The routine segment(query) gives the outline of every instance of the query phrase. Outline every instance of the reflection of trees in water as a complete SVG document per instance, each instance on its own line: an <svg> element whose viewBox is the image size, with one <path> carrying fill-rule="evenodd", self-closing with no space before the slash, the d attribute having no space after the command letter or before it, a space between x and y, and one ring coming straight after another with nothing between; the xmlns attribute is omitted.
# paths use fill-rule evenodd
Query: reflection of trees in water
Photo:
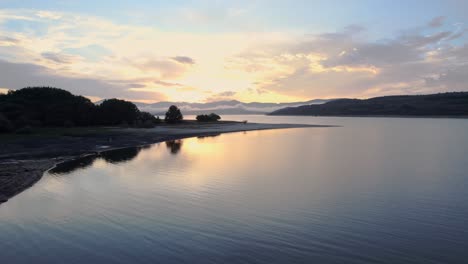
<svg viewBox="0 0 468 264"><path fill-rule="evenodd" d="M136 157L140 151L140 147L136 147L134 148L125 148L108 151L101 153L101 157L106 161L114 164L129 161Z"/></svg>
<svg viewBox="0 0 468 264"><path fill-rule="evenodd" d="M57 166L50 170L50 173L55 174L65 174L69 173L78 169L83 169L88 167L92 165L96 159L100 158L109 163L114 164L123 162L127 162L133 159L137 156L141 149L147 148L145 147L134 147L130 148L125 148L107 151L103 152L98 155L89 155L81 158L68 161L58 164Z"/></svg>
<svg viewBox="0 0 468 264"><path fill-rule="evenodd" d="M92 165L97 158L99 156L95 155L89 155L78 159L72 160L58 164L52 169L51 168L50 173L55 174L66 174L78 169L83 169Z"/></svg>
<svg viewBox="0 0 468 264"><path fill-rule="evenodd" d="M105 151L99 154L89 155L76 159L64 162L57 165L52 169L50 171L51 174L65 174L70 173L78 169L83 169L91 166L98 159L102 159L108 163L115 164L129 161L134 159L139 153L142 149L146 149L151 148L151 144L146 146L138 147L124 148L113 150ZM176 154L180 151L182 144L182 140L173 140L169 141L166 141L166 146L172 154Z"/></svg>
<svg viewBox="0 0 468 264"><path fill-rule="evenodd" d="M169 140L171 141L166 141L166 147L170 150L171 154L176 154L180 151L182 144L182 140Z"/></svg>
<svg viewBox="0 0 468 264"><path fill-rule="evenodd" d="M149 149L153 147L153 145L144 145L139 147L141 151L142 150Z"/></svg>
<svg viewBox="0 0 468 264"><path fill-rule="evenodd" d="M216 137L220 135L220 133L216 133L218 134L213 134L201 136L196 137L199 139L209 138L212 137Z"/></svg>

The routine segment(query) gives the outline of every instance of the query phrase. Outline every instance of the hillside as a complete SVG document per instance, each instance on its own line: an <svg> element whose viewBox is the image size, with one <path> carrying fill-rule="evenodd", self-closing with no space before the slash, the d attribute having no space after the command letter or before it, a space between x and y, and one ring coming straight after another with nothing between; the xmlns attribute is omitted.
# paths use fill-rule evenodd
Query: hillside
<svg viewBox="0 0 468 264"><path fill-rule="evenodd" d="M340 99L317 105L306 105L295 107L289 107L277 110L268 115L304 115L327 116L468 116L468 92L453 92L451 93L445 93L425 95L407 95L378 97L367 99Z"/></svg>
<svg viewBox="0 0 468 264"><path fill-rule="evenodd" d="M303 105L320 104L330 101L325 99L316 99L304 102L280 103L260 103L256 102L246 103L235 100L223 101L219 101L204 103L173 102L159 102L150 104L134 102L141 111L146 111L157 115L161 115L165 113L170 105L177 105L185 115L193 115L204 114L214 112L221 115L238 114L265 114L286 107L291 107Z"/></svg>

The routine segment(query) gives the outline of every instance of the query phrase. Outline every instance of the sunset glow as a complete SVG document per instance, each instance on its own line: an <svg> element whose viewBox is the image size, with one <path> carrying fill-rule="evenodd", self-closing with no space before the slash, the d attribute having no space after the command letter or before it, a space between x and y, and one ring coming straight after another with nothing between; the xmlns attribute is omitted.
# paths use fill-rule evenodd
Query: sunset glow
<svg viewBox="0 0 468 264"><path fill-rule="evenodd" d="M436 1L422 1L377 3L373 1L329 1L325 2L307 1L241 1L235 4L228 1L167 2L125 1L100 1L91 7L86 1L18 1L0 1L0 92L30 86L56 86L86 96L93 100L115 97L144 102L154 102L163 100L197 102L234 99L246 102L284 102L301 101L319 98L353 97L362 98L392 94L415 94L463 90L468 77L466 28L467 16L462 11L468 7L463 1L446 1L442 9ZM391 17L404 9L412 13L407 16L398 16L398 20L390 24ZM322 13L337 14L327 18ZM360 3L360 9L353 3Z"/></svg>

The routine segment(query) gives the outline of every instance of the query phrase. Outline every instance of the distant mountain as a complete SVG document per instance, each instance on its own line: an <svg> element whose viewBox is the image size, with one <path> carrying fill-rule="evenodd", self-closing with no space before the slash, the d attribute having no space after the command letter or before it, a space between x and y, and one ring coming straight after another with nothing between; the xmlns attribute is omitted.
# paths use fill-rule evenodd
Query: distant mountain
<svg viewBox="0 0 468 264"><path fill-rule="evenodd" d="M244 103L236 100L224 101L218 101L206 103L169 102L159 102L150 104L142 103L135 103L141 111L144 111L152 113L156 115L163 115L167 110L170 105L177 105L185 115L192 115L205 114L214 112L220 115L239 114L265 114L286 107L291 107L303 105L320 104L330 101L326 99L316 99L304 102L284 103L260 103L256 102L248 103Z"/></svg>
<svg viewBox="0 0 468 264"><path fill-rule="evenodd" d="M305 115L328 116L468 116L468 92L453 92L451 93L445 93L425 95L406 95L377 97L363 100L357 99L341 99L335 100L319 105L306 105L295 107L288 107L274 111L268 115Z"/></svg>

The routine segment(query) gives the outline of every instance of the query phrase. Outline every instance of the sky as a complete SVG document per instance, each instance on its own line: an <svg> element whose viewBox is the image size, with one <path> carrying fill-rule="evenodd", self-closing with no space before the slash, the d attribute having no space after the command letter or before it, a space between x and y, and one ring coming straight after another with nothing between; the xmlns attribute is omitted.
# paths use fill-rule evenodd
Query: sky
<svg viewBox="0 0 468 264"><path fill-rule="evenodd" d="M0 0L0 92L31 86L51 86L65 89L95 101L107 98L118 98L141 102L173 101L206 102L221 100L238 100L246 102L289 102L331 98L368 98L377 96L403 94L423 94L454 91L468 91L468 1L456 0L435 1L331 0L324 1L306 0L194 1L174 0L170 1L50 0Z"/></svg>

